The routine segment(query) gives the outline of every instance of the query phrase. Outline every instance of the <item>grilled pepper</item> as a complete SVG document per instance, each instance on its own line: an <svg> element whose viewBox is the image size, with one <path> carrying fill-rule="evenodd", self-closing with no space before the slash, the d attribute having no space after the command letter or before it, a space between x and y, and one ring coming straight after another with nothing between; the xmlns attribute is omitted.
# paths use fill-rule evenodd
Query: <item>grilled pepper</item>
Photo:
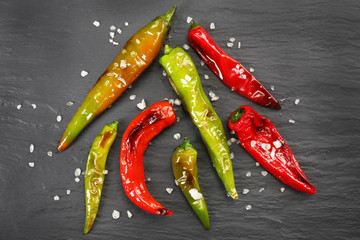
<svg viewBox="0 0 360 240"><path fill-rule="evenodd" d="M281 108L279 103L265 88L260 82L256 80L254 76L237 61L227 54L219 47L216 44L204 27L192 21L188 35L188 39L191 45L202 59L208 66L220 79L225 84L229 86L232 90L236 91L245 97L253 101L262 106L279 109Z"/></svg>
<svg viewBox="0 0 360 240"><path fill-rule="evenodd" d="M58 147L58 151L63 151L70 145L83 129L114 102L140 75L153 61L159 53L162 47L168 33L176 7L175 5L172 9L165 14L156 18L147 25L142 28L129 39L119 54L113 62L100 77L83 102L68 125L63 135Z"/></svg>
<svg viewBox="0 0 360 240"><path fill-rule="evenodd" d="M203 141L207 149L213 164L229 195L234 199L238 198L233 175L232 164L225 134L221 120L218 116L213 108L202 87L198 73L192 60L188 54L182 49L177 47L173 49L166 44L164 51L165 55L160 58L160 64L162 65L169 77L170 82L181 100L183 107L189 114L192 120L199 130Z"/></svg>
<svg viewBox="0 0 360 240"><path fill-rule="evenodd" d="M169 216L173 214L172 211L165 208L151 196L146 187L145 182L143 159L143 155L150 141L165 128L171 126L176 120L176 116L172 106L167 102L163 101L154 104L134 118L124 133L121 146L120 163L120 174L125 192L131 201L140 208L150 213L157 215Z"/></svg>
<svg viewBox="0 0 360 240"><path fill-rule="evenodd" d="M236 132L242 146L268 171L281 181L286 184L300 191L311 194L314 194L316 191L315 187L311 184L305 175L291 150L274 126L268 119L262 116L249 106L242 106L232 113L229 122L230 129Z"/></svg>
<svg viewBox="0 0 360 240"><path fill-rule="evenodd" d="M197 152L193 145L190 144L188 139L186 137L184 141L176 150L173 155L172 160L172 165L176 183L181 189L187 200L203 224L206 229L210 229L210 226L208 212L204 197L201 191L198 180L197 167L196 160L197 162Z"/></svg>
<svg viewBox="0 0 360 240"><path fill-rule="evenodd" d="M93 143L88 157L86 170L85 173L85 188L86 210L86 217L85 224L83 232L86 234L89 232L95 220L97 214L101 196L105 176L104 169L105 171L106 160L110 149L117 135L117 130L118 122L116 121L106 125L100 133L96 137Z"/></svg>

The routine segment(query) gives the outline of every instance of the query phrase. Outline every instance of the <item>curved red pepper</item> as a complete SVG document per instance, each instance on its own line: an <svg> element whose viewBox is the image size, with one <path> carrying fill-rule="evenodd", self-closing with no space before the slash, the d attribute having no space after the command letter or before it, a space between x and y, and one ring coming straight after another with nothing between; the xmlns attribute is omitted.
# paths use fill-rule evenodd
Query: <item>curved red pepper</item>
<svg viewBox="0 0 360 240"><path fill-rule="evenodd" d="M120 163L120 173L124 189L130 200L136 205L147 212L157 215L169 216L173 214L172 211L165 208L151 196L146 187L145 182L143 159L143 155L150 141L165 128L173 124L176 120L176 116L172 106L167 102L163 101L154 104L134 118L124 133L121 146Z"/></svg>
<svg viewBox="0 0 360 240"><path fill-rule="evenodd" d="M281 109L279 102L270 94L260 82L256 80L254 76L237 61L227 54L219 47L216 44L204 27L192 21L191 27L188 35L188 39L191 45L202 59L217 76L227 85L233 90L236 91L245 97L253 101L262 106L272 108Z"/></svg>
<svg viewBox="0 0 360 240"><path fill-rule="evenodd" d="M289 147L270 121L270 120L262 116L249 106L242 106L231 114L229 124L230 129L236 132L242 146L268 171L281 181L286 184L300 191L310 194L314 194L316 191L315 187L311 184L300 167L294 155Z"/></svg>

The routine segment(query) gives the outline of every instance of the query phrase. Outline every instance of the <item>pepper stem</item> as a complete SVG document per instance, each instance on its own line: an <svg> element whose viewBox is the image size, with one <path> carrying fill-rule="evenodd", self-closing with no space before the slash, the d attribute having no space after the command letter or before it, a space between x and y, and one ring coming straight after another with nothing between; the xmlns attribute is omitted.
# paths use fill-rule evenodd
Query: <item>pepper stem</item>
<svg viewBox="0 0 360 240"><path fill-rule="evenodd" d="M168 12L163 15L163 16L169 23L170 25L172 22L172 20L177 7L175 4Z"/></svg>
<svg viewBox="0 0 360 240"><path fill-rule="evenodd" d="M185 150L189 149L190 148L194 148L193 145L191 145L188 138L186 137L185 137L183 142L179 147L184 149Z"/></svg>
<svg viewBox="0 0 360 240"><path fill-rule="evenodd" d="M232 123L234 123L238 121L243 115L244 113L245 115L245 110L244 108L240 108L238 109L231 115L231 119Z"/></svg>
<svg viewBox="0 0 360 240"><path fill-rule="evenodd" d="M194 30L193 29L201 26L201 25L196 23L194 22L196 21L192 20L191 20L190 24L191 22L190 30Z"/></svg>
<svg viewBox="0 0 360 240"><path fill-rule="evenodd" d="M169 45L165 45L164 50L164 54L166 55L170 53L173 48L172 49Z"/></svg>

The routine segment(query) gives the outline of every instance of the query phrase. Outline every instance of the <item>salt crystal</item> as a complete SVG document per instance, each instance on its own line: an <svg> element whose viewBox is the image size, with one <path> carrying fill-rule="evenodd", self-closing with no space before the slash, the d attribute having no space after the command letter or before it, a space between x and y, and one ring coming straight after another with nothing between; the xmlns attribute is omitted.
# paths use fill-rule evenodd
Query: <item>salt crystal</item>
<svg viewBox="0 0 360 240"><path fill-rule="evenodd" d="M132 100L134 100L136 97L136 95L130 95L129 99Z"/></svg>
<svg viewBox="0 0 360 240"><path fill-rule="evenodd" d="M245 208L247 211L252 209L252 206L251 205L247 205Z"/></svg>
<svg viewBox="0 0 360 240"><path fill-rule="evenodd" d="M177 117L176 120L176 122L180 122L180 117Z"/></svg>
<svg viewBox="0 0 360 240"><path fill-rule="evenodd" d="M21 109L22 105L21 104L17 105L16 109L17 108L19 111Z"/></svg>
<svg viewBox="0 0 360 240"><path fill-rule="evenodd" d="M203 66L205 65L205 62L204 61L200 61L200 65Z"/></svg>
<svg viewBox="0 0 360 240"><path fill-rule="evenodd" d="M295 122L295 120L291 119L290 118L289 123L290 123L294 124Z"/></svg>
<svg viewBox="0 0 360 240"><path fill-rule="evenodd" d="M173 138L177 140L180 139L181 135L180 133L177 133L173 135Z"/></svg>
<svg viewBox="0 0 360 240"><path fill-rule="evenodd" d="M126 62L125 60L121 60L120 63L120 68L125 69L127 67Z"/></svg>
<svg viewBox="0 0 360 240"><path fill-rule="evenodd" d="M112 218L114 219L118 219L120 216L120 212L116 210L113 210L112 214Z"/></svg>
<svg viewBox="0 0 360 240"><path fill-rule="evenodd" d="M198 200L202 198L203 198L202 192L201 194L197 189L193 188L189 190L189 192L191 196L194 200Z"/></svg>
<svg viewBox="0 0 360 240"><path fill-rule="evenodd" d="M131 89L132 87L132 85L128 85L130 86L127 88Z"/></svg>
<svg viewBox="0 0 360 240"><path fill-rule="evenodd" d="M241 46L241 42L238 42L238 47L240 50Z"/></svg>
<svg viewBox="0 0 360 240"><path fill-rule="evenodd" d="M70 195L71 191L72 190L68 190L66 191L67 195Z"/></svg>
<svg viewBox="0 0 360 240"><path fill-rule="evenodd" d="M230 154L230 159L234 159L234 153L232 151Z"/></svg>
<svg viewBox="0 0 360 240"><path fill-rule="evenodd" d="M280 148L282 145L282 143L278 140L277 140L273 142L273 144L275 147L276 148Z"/></svg>
<svg viewBox="0 0 360 240"><path fill-rule="evenodd" d="M99 27L100 26L100 22L96 20L93 22L93 24L94 26Z"/></svg>
<svg viewBox="0 0 360 240"><path fill-rule="evenodd" d="M146 108L146 104L144 99L142 99L140 103L137 104L137 107L142 110Z"/></svg>
<svg viewBox="0 0 360 240"><path fill-rule="evenodd" d="M209 77L207 74L204 74L204 77L206 80L210 78Z"/></svg>
<svg viewBox="0 0 360 240"><path fill-rule="evenodd" d="M229 42L227 43L227 47L229 47L229 48L233 47L233 43Z"/></svg>
<svg viewBox="0 0 360 240"><path fill-rule="evenodd" d="M73 104L74 103L70 101L65 104L68 106L72 106Z"/></svg>
<svg viewBox="0 0 360 240"><path fill-rule="evenodd" d="M174 105L174 101L175 103L174 99L169 99L168 102L172 105Z"/></svg>
<svg viewBox="0 0 360 240"><path fill-rule="evenodd" d="M259 191L260 192L264 191L265 189L264 188L260 188Z"/></svg>
<svg viewBox="0 0 360 240"><path fill-rule="evenodd" d="M34 145L32 144L31 143L29 149L31 154L32 152L33 154L34 149Z"/></svg>
<svg viewBox="0 0 360 240"><path fill-rule="evenodd" d="M261 171L261 175L264 176L265 176L269 173L266 171Z"/></svg>
<svg viewBox="0 0 360 240"><path fill-rule="evenodd" d="M47 154L49 157L52 157L53 154L52 151L48 151Z"/></svg>
<svg viewBox="0 0 360 240"><path fill-rule="evenodd" d="M132 217L132 213L128 210L127 211L128 218L131 218Z"/></svg>
<svg viewBox="0 0 360 240"><path fill-rule="evenodd" d="M246 177L251 177L251 172L247 172L246 175Z"/></svg>
<svg viewBox="0 0 360 240"><path fill-rule="evenodd" d="M234 42L235 40L235 38L231 37L229 40L230 42Z"/></svg>
<svg viewBox="0 0 360 240"><path fill-rule="evenodd" d="M187 19L187 23L189 23L194 19L192 17L188 16Z"/></svg>
<svg viewBox="0 0 360 240"><path fill-rule="evenodd" d="M108 170L104 169L103 172L104 175L107 175L108 174Z"/></svg>
<svg viewBox="0 0 360 240"><path fill-rule="evenodd" d="M256 162L255 166L256 164L256 167L260 166L259 162Z"/></svg>
<svg viewBox="0 0 360 240"><path fill-rule="evenodd" d="M122 33L122 31L119 27L116 31L120 34Z"/></svg>
<svg viewBox="0 0 360 240"><path fill-rule="evenodd" d="M213 23L210 24L210 29L215 29L215 24Z"/></svg>
<svg viewBox="0 0 360 240"><path fill-rule="evenodd" d="M245 195L248 193L249 193L250 190L248 189L243 189L243 190L242 194Z"/></svg>
<svg viewBox="0 0 360 240"><path fill-rule="evenodd" d="M213 102L218 100L219 98L219 96L215 96L211 98L212 103Z"/></svg>
<svg viewBox="0 0 360 240"><path fill-rule="evenodd" d="M215 97L216 96L214 92L212 91L210 91L209 94L210 97Z"/></svg>
<svg viewBox="0 0 360 240"><path fill-rule="evenodd" d="M276 87L272 86L270 87L273 92L275 89L275 88Z"/></svg>
<svg viewBox="0 0 360 240"><path fill-rule="evenodd" d="M31 104L32 108L35 109L36 109L37 105L35 104Z"/></svg>
<svg viewBox="0 0 360 240"><path fill-rule="evenodd" d="M269 151L271 147L271 145L266 143L262 143L261 146L261 148L265 150L265 151Z"/></svg>
<svg viewBox="0 0 360 240"><path fill-rule="evenodd" d="M299 105L300 100L301 99L296 99L294 103L297 105L298 103Z"/></svg>
<svg viewBox="0 0 360 240"><path fill-rule="evenodd" d="M251 147L255 147L256 145L256 141L252 140L250 143Z"/></svg>
<svg viewBox="0 0 360 240"><path fill-rule="evenodd" d="M236 138L230 138L230 140L232 143L236 142Z"/></svg>
<svg viewBox="0 0 360 240"><path fill-rule="evenodd" d="M169 193L167 194L171 194L173 192L173 188L166 188L166 191Z"/></svg>
<svg viewBox="0 0 360 240"><path fill-rule="evenodd" d="M114 38L115 37L115 33L114 32L110 32L109 34L111 38Z"/></svg>
<svg viewBox="0 0 360 240"><path fill-rule="evenodd" d="M140 40L138 39L135 40L137 44L140 44Z"/></svg>
<svg viewBox="0 0 360 240"><path fill-rule="evenodd" d="M115 31L116 29L117 28L113 25L109 27L111 28L110 29L111 31Z"/></svg>
<svg viewBox="0 0 360 240"><path fill-rule="evenodd" d="M162 75L165 76L167 75L165 70L163 70Z"/></svg>
<svg viewBox="0 0 360 240"><path fill-rule="evenodd" d="M129 25L129 22L125 22L124 25L127 26Z"/></svg>
<svg viewBox="0 0 360 240"><path fill-rule="evenodd" d="M151 178L149 177L146 179L149 183L151 180Z"/></svg>
<svg viewBox="0 0 360 240"><path fill-rule="evenodd" d="M275 157L275 150L276 152L275 148L272 148L272 150L270 154L271 158L274 159Z"/></svg>
<svg viewBox="0 0 360 240"><path fill-rule="evenodd" d="M227 142L228 146L231 146L232 144L231 140L229 139Z"/></svg>
<svg viewBox="0 0 360 240"><path fill-rule="evenodd" d="M254 72L254 69L252 68L248 69L251 71L249 72Z"/></svg>
<svg viewBox="0 0 360 240"><path fill-rule="evenodd" d="M76 168L74 174L76 177L80 176L81 174L81 169L80 168Z"/></svg>
<svg viewBox="0 0 360 240"><path fill-rule="evenodd" d="M186 44L184 44L183 47L185 50L189 50L190 47Z"/></svg>
<svg viewBox="0 0 360 240"><path fill-rule="evenodd" d="M180 106L181 105L181 101L179 99L175 99L174 104L178 106Z"/></svg>
<svg viewBox="0 0 360 240"><path fill-rule="evenodd" d="M76 177L74 180L76 181L74 182L80 182L80 178Z"/></svg>
<svg viewBox="0 0 360 240"><path fill-rule="evenodd" d="M119 45L119 43L114 41L113 42L112 44L115 45Z"/></svg>
<svg viewBox="0 0 360 240"><path fill-rule="evenodd" d="M236 134L235 131L230 131L230 134L234 134L232 135Z"/></svg>
<svg viewBox="0 0 360 240"><path fill-rule="evenodd" d="M112 43L114 42L113 39L109 39L109 42Z"/></svg>
<svg viewBox="0 0 360 240"><path fill-rule="evenodd" d="M61 198L57 195L53 197L54 201L57 201Z"/></svg>
<svg viewBox="0 0 360 240"><path fill-rule="evenodd" d="M62 116L60 115L58 115L56 119L58 123L59 122L62 120Z"/></svg>
<svg viewBox="0 0 360 240"><path fill-rule="evenodd" d="M280 189L281 192L284 192L285 190L284 186L283 188L282 186Z"/></svg>
<svg viewBox="0 0 360 240"><path fill-rule="evenodd" d="M80 74L81 74L82 77L86 77L84 76L88 75L88 72L84 70L82 70Z"/></svg>
<svg viewBox="0 0 360 240"><path fill-rule="evenodd" d="M34 162L29 162L29 164L28 162L29 166L33 168L35 164Z"/></svg>

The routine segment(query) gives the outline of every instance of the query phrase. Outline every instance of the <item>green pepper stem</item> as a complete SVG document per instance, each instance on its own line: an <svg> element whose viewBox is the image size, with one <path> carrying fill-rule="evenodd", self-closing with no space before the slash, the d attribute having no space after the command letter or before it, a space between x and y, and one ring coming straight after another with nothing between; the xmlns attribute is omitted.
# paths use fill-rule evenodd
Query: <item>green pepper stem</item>
<svg viewBox="0 0 360 240"><path fill-rule="evenodd" d="M240 108L238 109L232 114L231 119L232 123L234 123L238 121L243 115L244 113L245 115L245 110L244 108Z"/></svg>
<svg viewBox="0 0 360 240"><path fill-rule="evenodd" d="M172 22L173 17L177 7L175 4L168 12L163 15L166 20L171 24Z"/></svg>
<svg viewBox="0 0 360 240"><path fill-rule="evenodd" d="M194 146L191 144L190 143L188 138L186 137L185 136L183 143L178 147L185 149L183 150L194 149Z"/></svg>
<svg viewBox="0 0 360 240"><path fill-rule="evenodd" d="M190 24L191 22L190 30L192 30L196 28L201 26L201 25L196 23L194 22L196 21L192 20L191 20Z"/></svg>

